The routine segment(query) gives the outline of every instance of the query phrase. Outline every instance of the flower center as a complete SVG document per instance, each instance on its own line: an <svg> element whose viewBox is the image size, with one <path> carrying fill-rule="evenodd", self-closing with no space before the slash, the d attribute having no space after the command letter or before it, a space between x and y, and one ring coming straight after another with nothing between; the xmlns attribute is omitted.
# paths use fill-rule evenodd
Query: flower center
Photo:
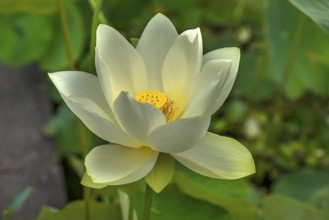
<svg viewBox="0 0 329 220"><path fill-rule="evenodd" d="M136 100L142 103L147 103L153 105L162 111L167 121L168 122L172 121L173 117L174 114L176 109L173 101L170 99L163 93L159 91L151 90L147 90L149 91L144 91L137 94L135 97Z"/></svg>

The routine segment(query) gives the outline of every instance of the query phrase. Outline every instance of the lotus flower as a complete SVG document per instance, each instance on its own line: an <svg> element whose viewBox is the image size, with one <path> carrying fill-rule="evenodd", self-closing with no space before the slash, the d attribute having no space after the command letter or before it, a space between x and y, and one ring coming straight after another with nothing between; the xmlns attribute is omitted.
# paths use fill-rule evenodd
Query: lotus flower
<svg viewBox="0 0 329 220"><path fill-rule="evenodd" d="M239 48L226 48L215 50L203 55L202 37L199 28L186 31L178 35L173 25L168 18L161 14L157 14L148 23L135 49L121 34L111 27L100 24L97 30L96 55L95 61L97 76L83 72L75 71L65 71L48 74L67 105L82 121L92 132L110 143L93 148L85 158L86 173L82 181L84 185L95 188L100 188L110 185L118 185L130 183L145 177L146 181L154 191L159 192L169 183L173 175L175 167L175 160L199 174L218 179L234 179L246 176L255 172L255 166L250 152L240 143L233 139L207 132L212 115L221 107L230 92L237 74L240 56Z"/></svg>

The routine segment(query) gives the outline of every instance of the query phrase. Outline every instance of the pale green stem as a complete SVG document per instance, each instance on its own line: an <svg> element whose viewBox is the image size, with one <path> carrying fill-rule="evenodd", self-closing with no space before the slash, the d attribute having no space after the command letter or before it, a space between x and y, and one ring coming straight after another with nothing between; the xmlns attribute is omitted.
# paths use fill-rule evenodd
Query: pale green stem
<svg viewBox="0 0 329 220"><path fill-rule="evenodd" d="M293 43L290 54L289 55L287 63L284 70L283 75L281 86L281 91L283 91L285 87L287 80L295 61L297 55L298 49L300 45L302 36L304 29L305 20L305 15L301 14L298 22L294 37L293 42Z"/></svg>
<svg viewBox="0 0 329 220"><path fill-rule="evenodd" d="M65 10L64 0L58 0L58 5L60 17L62 29L63 29L64 36L66 49L67 53L67 57L68 61L69 69L74 70L75 68L73 57L73 53L70 36L67 19L66 15Z"/></svg>
<svg viewBox="0 0 329 220"><path fill-rule="evenodd" d="M83 219L87 220L90 220L91 219L90 216L90 202L92 193L92 189L84 186L83 189L84 204L85 208L84 206L85 213L84 211L85 215L84 216L85 218Z"/></svg>
<svg viewBox="0 0 329 220"><path fill-rule="evenodd" d="M103 12L100 11L99 16L99 20L100 22L105 24L110 25L109 21L108 21L103 13ZM89 3L93 10L95 10L96 6L96 0L89 0Z"/></svg>
<svg viewBox="0 0 329 220"><path fill-rule="evenodd" d="M95 73L96 72L95 67L95 55L96 37L96 31L99 21L99 13L101 12L101 8L103 0L97 0L96 3L96 7L95 5L94 11L92 23L91 37L90 48L90 65L91 73Z"/></svg>
<svg viewBox="0 0 329 220"><path fill-rule="evenodd" d="M74 71L75 67L73 59L73 53L69 31L66 15L65 10L64 0L58 0L58 4L61 22L64 34L66 50L67 52L67 57L70 69ZM90 135L87 134L89 133L83 132L86 130L84 126L81 121L78 121L77 127L78 125L79 136L83 157L85 158L88 153L90 150ZM85 203L85 220L90 220L90 202L92 191L93 190L87 187L83 187L83 195Z"/></svg>
<svg viewBox="0 0 329 220"><path fill-rule="evenodd" d="M90 149L91 136L90 133L85 126L79 119L77 124L80 142L83 158L85 158L88 153L89 153ZM88 187L83 186L83 195L85 204L85 220L90 220L90 203L92 191L93 190Z"/></svg>
<svg viewBox="0 0 329 220"><path fill-rule="evenodd" d="M78 120L78 123L77 123L79 135L80 143L82 152L82 156L84 157L88 154L90 150L91 134L82 122L83 121Z"/></svg>
<svg viewBox="0 0 329 220"><path fill-rule="evenodd" d="M95 73L95 58L94 60L95 55L96 35L96 30L98 23L98 17L100 10L101 12L102 1L104 0L98 0L96 3L96 8L95 6L94 11L92 23L91 37L90 48L90 67L91 73ZM86 135L86 132L84 132L85 128L81 121L79 121L79 125L78 125L80 133L80 138L82 150L83 157L85 158L88 153L89 153L90 149L90 136ZM83 187L84 191L85 211L85 220L90 220L90 202L92 194L92 189L91 189L87 187Z"/></svg>
<svg viewBox="0 0 329 220"><path fill-rule="evenodd" d="M151 209L152 201L152 197L153 191L147 183L146 184L145 194L144 201L144 207L143 220L149 220L150 218Z"/></svg>
<svg viewBox="0 0 329 220"><path fill-rule="evenodd" d="M257 65L256 74L255 73L256 76L252 86L251 87L251 94L255 94L258 90L260 82L261 82L260 79L261 79L263 74L264 74L264 69L265 71L268 67L268 64L270 56L270 52L268 48L268 43L264 41L263 41L261 45L261 57ZM261 35L262 33L264 39L268 39L267 26L266 22L263 20L262 19L261 26ZM262 1L261 4L262 9L265 10L266 10L267 4L266 6L266 2ZM255 101L255 97L253 96L251 96L251 102L253 102Z"/></svg>
<svg viewBox="0 0 329 220"><path fill-rule="evenodd" d="M246 7L246 3L245 0L241 0L239 1L238 1L237 5L234 10L233 13L233 18L237 19L236 20L236 21L240 21L241 17L242 17L243 13L244 12Z"/></svg>

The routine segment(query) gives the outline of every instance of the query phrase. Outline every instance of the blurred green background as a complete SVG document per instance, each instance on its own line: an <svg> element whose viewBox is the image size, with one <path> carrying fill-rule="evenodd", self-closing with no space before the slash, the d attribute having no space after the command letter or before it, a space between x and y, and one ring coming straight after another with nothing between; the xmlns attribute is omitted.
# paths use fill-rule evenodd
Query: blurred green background
<svg viewBox="0 0 329 220"><path fill-rule="evenodd" d="M325 0L296 1L280 0L143 0L104 0L99 22L111 25L129 39L139 37L150 18L159 12L164 14L173 22L179 33L185 30L197 27L201 28L205 52L223 47L241 47L241 62L237 79L229 98L213 118L210 130L219 134L233 137L242 142L252 153L255 160L257 173L246 179L234 181L222 181L205 178L192 173L177 165L177 171L172 184L165 191L154 197L154 207L152 219L267 219L271 220L280 219L329 219L329 44L328 26L329 22L329 2ZM57 0L0 0L0 61L17 69L35 62L44 73L69 69L63 32ZM45 126L44 133L54 138L65 169L68 196L71 201L83 198L82 187L79 182L84 170L82 145L95 146L103 142L88 131L68 109L53 86L49 82L49 96L54 104L54 116ZM74 62L77 70L89 72L89 47L94 0L63 0L72 45ZM107 208L110 204L114 211L119 204L115 187L93 192L95 199L93 209L106 213L102 216L96 216L92 219L108 219L103 216L119 215L117 211L110 213ZM44 216L56 213L57 217L48 219L65 219L58 217L64 212L78 213L83 207L79 201L69 205L64 211L43 210L38 219L46 219ZM139 182L124 187L136 205L138 213L141 208L139 204L142 192ZM310 10L310 15L322 28L295 7L291 2ZM323 14L314 14L315 9L322 10Z"/></svg>

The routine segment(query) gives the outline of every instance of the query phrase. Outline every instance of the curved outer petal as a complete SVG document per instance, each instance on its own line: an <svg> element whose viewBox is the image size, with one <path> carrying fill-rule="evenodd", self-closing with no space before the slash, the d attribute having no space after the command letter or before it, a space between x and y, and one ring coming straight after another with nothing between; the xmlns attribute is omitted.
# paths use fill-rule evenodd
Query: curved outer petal
<svg viewBox="0 0 329 220"><path fill-rule="evenodd" d="M115 101L114 106L114 113L119 123L124 130L133 137L139 142L140 146L149 146L148 136L151 131L160 126L165 124L166 120L163 114L160 110L153 106L149 104L137 102L135 98L126 92L122 92Z"/></svg>
<svg viewBox="0 0 329 220"><path fill-rule="evenodd" d="M118 89L118 86L117 86L109 68L104 60L101 56L98 49L96 47L95 52L95 64L98 76L99 83L103 92L104 95L111 109L113 108L114 96L115 95L120 91L120 85Z"/></svg>
<svg viewBox="0 0 329 220"><path fill-rule="evenodd" d="M148 73L149 85L149 89L154 90L162 91L162 68L166 54L172 45L174 41L178 35L176 30L174 26L169 19L165 16L161 14L157 14L151 19L144 30L142 35L137 45L136 49L139 53L143 59Z"/></svg>
<svg viewBox="0 0 329 220"><path fill-rule="evenodd" d="M101 138L110 142L118 143L134 147L136 144L133 139L122 130L113 120L109 115L113 115L107 103L101 90L96 76L86 73L74 71L65 71L63 72L51 73L49 76L55 85L67 105L83 122L91 131Z"/></svg>
<svg viewBox="0 0 329 220"><path fill-rule="evenodd" d="M221 106L224 102L228 96L233 86L238 70L239 63L240 59L240 49L238 48L223 48L221 49L215 50L208 53L204 55L203 60L203 64L204 64L211 60L216 60L220 59L227 60L231 60L232 64L231 65L230 71L227 79L223 86L223 87L219 95L213 104L209 111L209 114L212 114L216 112Z"/></svg>
<svg viewBox="0 0 329 220"><path fill-rule="evenodd" d="M158 193L161 191L169 184L173 177L175 170L175 159L171 156L172 155L160 153L158 157L157 161L154 167L151 172L150 172L145 176L145 180L146 182L153 190L154 191Z"/></svg>
<svg viewBox="0 0 329 220"><path fill-rule="evenodd" d="M99 189L103 188L111 184L103 183L97 183L93 182L93 181L89 175L85 172L82 178L81 183L81 184L90 188Z"/></svg>
<svg viewBox="0 0 329 220"><path fill-rule="evenodd" d="M148 82L147 75L144 63L142 59L133 46L118 32L114 29L106 25L98 25L97 34L96 47L99 53L103 60L97 60L97 62L105 62L106 68L97 69L98 73L102 75L100 78L108 78L107 74L110 74L116 84L120 86L118 90L112 90L112 96L116 97L122 90L130 92L134 94L143 91L147 90ZM102 88L106 88L107 85L105 80ZM95 65L99 67L99 64Z"/></svg>
<svg viewBox="0 0 329 220"><path fill-rule="evenodd" d="M204 65L200 74L197 75L190 102L181 117L182 118L194 117L202 115L211 115L212 112L210 111L214 103L219 96L222 91L224 85L228 78L231 65L231 61L227 60L211 60Z"/></svg>
<svg viewBox="0 0 329 220"><path fill-rule="evenodd" d="M185 151L192 147L203 138L206 133L210 123L210 116L201 116L203 117L198 117L182 119L174 121L170 123L157 128L151 132L149 137L150 141L150 147L155 150L160 152L169 153L173 153Z"/></svg>
<svg viewBox="0 0 329 220"><path fill-rule="evenodd" d="M114 116L106 101L103 94L98 81L97 77L91 74L79 71L62 71L60 72L50 73L48 74L50 78L60 93L66 97L75 96L84 97L91 100L107 113L111 116Z"/></svg>
<svg viewBox="0 0 329 220"><path fill-rule="evenodd" d="M197 144L192 148L184 152L177 153L171 155L175 158L181 163L193 171L206 176L221 179L236 179L244 177L253 174L255 171L255 167L253 159L250 153L242 144L235 140L230 138L216 135L211 133L207 133L203 139Z"/></svg>
<svg viewBox="0 0 329 220"><path fill-rule="evenodd" d="M154 166L158 157L158 153L153 151L149 148L145 147L141 148L130 148L118 145L107 144L95 148L86 156L85 160L86 172L93 182L97 184L117 185L130 183L138 180L142 178L150 172Z"/></svg>
<svg viewBox="0 0 329 220"><path fill-rule="evenodd" d="M173 44L166 57L164 62L162 76L164 91L167 96L171 99L178 105L178 109L176 111L178 115L184 110L187 102L187 98L185 98L189 96L191 86L191 82L194 78L196 74L200 71L201 62L202 58L202 42L200 30L198 28L194 30L190 30L186 31L179 35Z"/></svg>

